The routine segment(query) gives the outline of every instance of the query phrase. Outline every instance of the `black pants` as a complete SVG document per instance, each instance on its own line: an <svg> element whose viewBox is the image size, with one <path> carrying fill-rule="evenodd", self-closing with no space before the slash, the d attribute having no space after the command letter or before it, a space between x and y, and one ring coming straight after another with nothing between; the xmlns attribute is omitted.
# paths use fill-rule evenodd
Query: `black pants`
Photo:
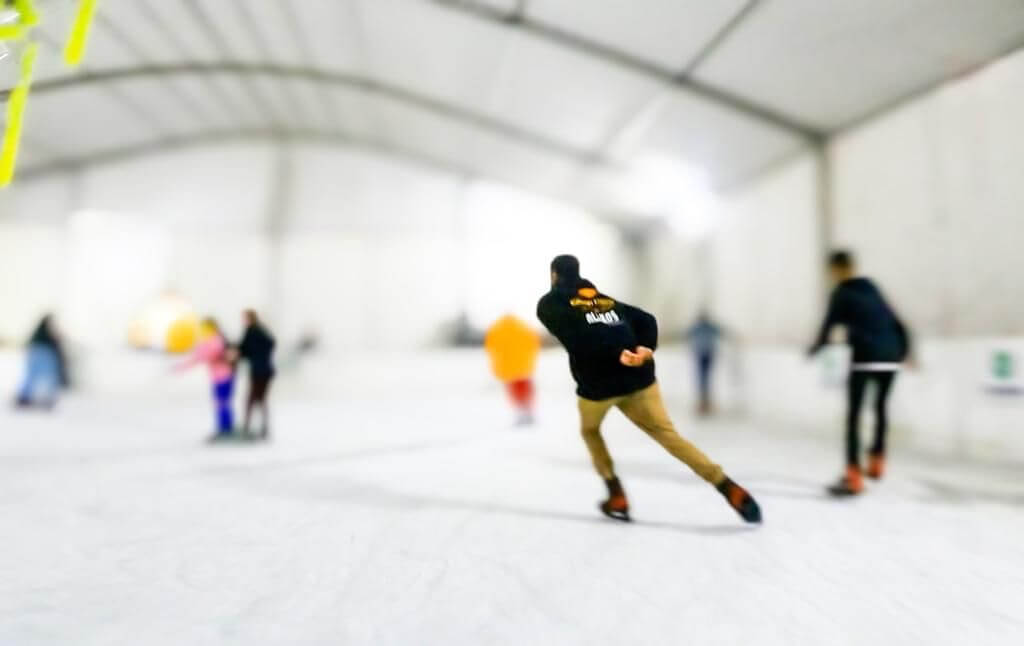
<svg viewBox="0 0 1024 646"><path fill-rule="evenodd" d="M262 431L264 435L267 434L269 428L268 411L266 400L267 393L272 379L272 376L250 376L250 387L248 395L243 426L244 431L248 431L252 412L255 406L259 405L262 410Z"/></svg>
<svg viewBox="0 0 1024 646"><path fill-rule="evenodd" d="M714 362L714 352L700 352L697 357L698 385L699 389L700 401L705 404L710 403L710 392L712 371Z"/></svg>
<svg viewBox="0 0 1024 646"><path fill-rule="evenodd" d="M852 371L849 376L848 385L848 405L846 449L847 453L847 465L860 466L860 449L859 418L868 382L874 382L876 386L875 413L876 426L874 441L869 452L873 454L884 454L887 429L887 401L896 373L892 371Z"/></svg>

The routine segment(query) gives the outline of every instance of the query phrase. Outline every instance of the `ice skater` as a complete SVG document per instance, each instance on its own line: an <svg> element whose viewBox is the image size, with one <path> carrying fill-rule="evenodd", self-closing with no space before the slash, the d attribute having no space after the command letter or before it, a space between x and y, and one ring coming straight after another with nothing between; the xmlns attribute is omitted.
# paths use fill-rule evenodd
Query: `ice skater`
<svg viewBox="0 0 1024 646"><path fill-rule="evenodd" d="M875 437L868 455L867 476L879 480L884 474L888 423L887 403L897 372L910 355L910 333L871 280L856 276L854 257L847 251L836 251L829 256L828 267L835 286L819 334L808 352L811 357L828 343L832 328L838 325L845 326L848 345L852 346L852 360L848 381L848 407L846 421L846 473L827 491L836 496L856 495L863 491L860 451L859 419L867 384L875 384Z"/></svg>
<svg viewBox="0 0 1024 646"><path fill-rule="evenodd" d="M515 316L505 314L487 332L484 345L490 357L492 370L496 377L504 383L509 396L518 413L517 426L531 425L534 421L533 407L534 397L533 374L536 360L540 347L540 339L537 333Z"/></svg>
<svg viewBox="0 0 1024 646"><path fill-rule="evenodd" d="M719 343L724 333L722 327L715 323L706 311L701 311L696 321L686 332L686 338L690 342L696 365L699 401L698 406L698 414L705 416L710 415L713 411L713 404L711 390L713 371Z"/></svg>
<svg viewBox="0 0 1024 646"><path fill-rule="evenodd" d="M234 367L226 340L214 318L206 318L200 323L199 342L189 357L175 366L176 371L182 371L204 362L208 367L212 385L212 391L215 407L216 430L211 437L211 441L225 440L232 437L234 425L232 402L234 379Z"/></svg>
<svg viewBox="0 0 1024 646"><path fill-rule="evenodd" d="M25 374L14 404L22 409L36 406L50 410L56 405L60 389L69 385L66 364L62 343L54 325L52 316L47 314L40 320L28 341Z"/></svg>
<svg viewBox="0 0 1024 646"><path fill-rule="evenodd" d="M600 431L601 423L609 410L616 406L631 421L720 492L745 521L753 523L762 521L759 506L748 492L726 476L722 469L695 446L677 433L665 409L655 375L654 354L658 338L657 320L652 315L600 293L592 283L580 277L578 260L573 256L561 255L551 262L551 290L538 302L537 315L546 328L562 343L569 355L571 372L576 382L582 434L597 472L605 481L609 496L599 507L604 514L618 520L629 521L629 504Z"/></svg>
<svg viewBox="0 0 1024 646"><path fill-rule="evenodd" d="M266 440L269 436L269 415L267 398L271 382L275 374L273 362L273 354L275 346L275 339L265 327L254 310L248 309L243 312L243 319L245 330L237 351L238 356L249 363L249 389L242 428L243 435L249 435L250 421L254 408L259 407L261 415L261 424L260 437Z"/></svg>

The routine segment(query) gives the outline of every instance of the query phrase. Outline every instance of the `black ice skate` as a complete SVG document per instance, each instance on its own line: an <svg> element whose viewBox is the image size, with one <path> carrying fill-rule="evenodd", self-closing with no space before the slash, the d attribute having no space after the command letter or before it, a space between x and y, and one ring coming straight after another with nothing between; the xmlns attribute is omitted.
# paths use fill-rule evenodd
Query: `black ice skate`
<svg viewBox="0 0 1024 646"><path fill-rule="evenodd" d="M748 523L760 523L762 520L761 512L758 504L746 490L728 478L716 487L723 495L734 510Z"/></svg>

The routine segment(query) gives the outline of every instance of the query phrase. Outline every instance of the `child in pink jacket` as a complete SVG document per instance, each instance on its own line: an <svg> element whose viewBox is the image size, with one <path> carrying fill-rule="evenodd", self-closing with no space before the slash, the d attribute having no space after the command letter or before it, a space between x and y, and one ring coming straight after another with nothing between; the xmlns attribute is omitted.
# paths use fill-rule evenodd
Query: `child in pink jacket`
<svg viewBox="0 0 1024 646"><path fill-rule="evenodd" d="M180 371L204 362L208 367L213 387L213 395L215 400L217 429L213 439L220 439L231 436L233 429L232 397L233 393L234 371L231 352L219 327L213 318L205 318L200 325L200 340L190 356L175 367Z"/></svg>

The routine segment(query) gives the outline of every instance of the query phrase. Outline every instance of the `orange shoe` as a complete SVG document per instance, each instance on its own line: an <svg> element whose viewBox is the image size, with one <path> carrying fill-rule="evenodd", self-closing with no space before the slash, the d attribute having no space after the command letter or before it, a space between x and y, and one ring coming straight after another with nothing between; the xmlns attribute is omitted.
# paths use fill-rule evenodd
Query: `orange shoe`
<svg viewBox="0 0 1024 646"><path fill-rule="evenodd" d="M629 507L627 498L618 479L614 477L605 481L609 491L609 498L605 501L599 504L599 508L603 514L613 519L628 522L631 520L629 513Z"/></svg>
<svg viewBox="0 0 1024 646"><path fill-rule="evenodd" d="M885 470L885 459L884 454L869 454L868 466L865 474L870 478L877 480L882 478Z"/></svg>
<svg viewBox="0 0 1024 646"><path fill-rule="evenodd" d="M860 467L855 465L851 465L847 467L845 475L835 484L828 487L828 492L832 495L838 497L851 496L860 494L864 488Z"/></svg>
<svg viewBox="0 0 1024 646"><path fill-rule="evenodd" d="M752 496L743 488L728 478L716 487L725 497L731 507L748 523L762 523L762 518L761 511L759 506Z"/></svg>

